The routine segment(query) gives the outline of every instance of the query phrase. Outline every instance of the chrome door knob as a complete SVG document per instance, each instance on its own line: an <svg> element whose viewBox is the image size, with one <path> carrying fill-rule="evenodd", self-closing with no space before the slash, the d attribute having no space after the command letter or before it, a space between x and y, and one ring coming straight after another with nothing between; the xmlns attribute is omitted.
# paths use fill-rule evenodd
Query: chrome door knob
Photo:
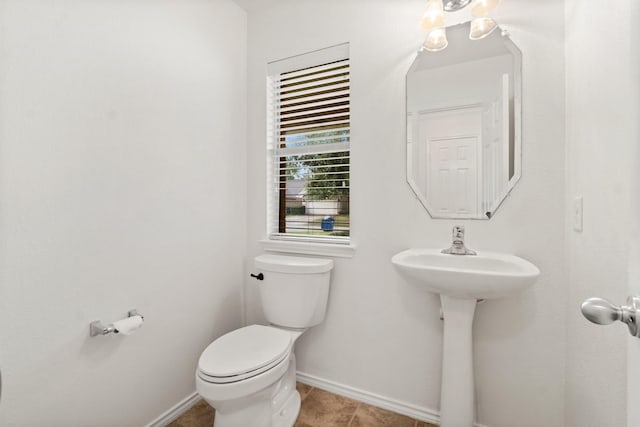
<svg viewBox="0 0 640 427"><path fill-rule="evenodd" d="M622 308L613 304L606 300L601 298L588 298L581 306L581 310L585 318L594 323L602 325L606 325L622 319Z"/></svg>
<svg viewBox="0 0 640 427"><path fill-rule="evenodd" d="M640 316L640 297L629 297L626 306L617 306L604 299L598 298L590 298L584 301L580 308L585 318L594 323L602 325L610 324L618 320L627 324L631 335L640 337L640 329L638 323Z"/></svg>

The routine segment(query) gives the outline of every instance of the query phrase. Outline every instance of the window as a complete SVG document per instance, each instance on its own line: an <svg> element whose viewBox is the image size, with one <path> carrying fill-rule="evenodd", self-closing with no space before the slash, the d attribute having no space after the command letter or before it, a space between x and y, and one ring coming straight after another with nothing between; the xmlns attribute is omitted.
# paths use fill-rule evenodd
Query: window
<svg viewBox="0 0 640 427"><path fill-rule="evenodd" d="M269 64L268 81L268 144L269 196L268 219L270 239L292 239L328 243L349 243L350 230L349 209L350 174L350 90L349 45L345 44Z"/></svg>

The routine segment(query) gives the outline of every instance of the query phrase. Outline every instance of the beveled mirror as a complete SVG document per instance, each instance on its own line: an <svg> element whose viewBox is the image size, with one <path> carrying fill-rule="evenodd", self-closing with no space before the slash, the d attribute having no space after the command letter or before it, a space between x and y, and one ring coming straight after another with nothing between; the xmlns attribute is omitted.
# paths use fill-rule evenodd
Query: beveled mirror
<svg viewBox="0 0 640 427"><path fill-rule="evenodd" d="M448 47L440 52L420 51L406 75L407 149L407 176L409 184L432 218L481 219L491 218L518 181L521 174L521 84L522 54L507 34L499 29L482 40L469 40L469 22L447 28Z"/></svg>

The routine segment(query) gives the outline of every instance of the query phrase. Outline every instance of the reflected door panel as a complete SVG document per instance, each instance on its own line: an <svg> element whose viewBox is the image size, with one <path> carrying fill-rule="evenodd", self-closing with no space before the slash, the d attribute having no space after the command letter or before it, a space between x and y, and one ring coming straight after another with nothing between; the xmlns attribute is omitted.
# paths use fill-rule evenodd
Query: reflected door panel
<svg viewBox="0 0 640 427"><path fill-rule="evenodd" d="M420 186L424 192L433 212L438 215L460 218L479 215L479 193L482 186L482 178L479 174L480 149L482 141L482 112L480 107L465 107L438 111L421 111L418 132L418 151L421 165L427 165L422 174Z"/></svg>
<svg viewBox="0 0 640 427"><path fill-rule="evenodd" d="M435 211L444 215L477 215L478 191L477 156L477 147L480 140L476 137L463 137L448 139L435 139L427 140L430 173L427 193Z"/></svg>

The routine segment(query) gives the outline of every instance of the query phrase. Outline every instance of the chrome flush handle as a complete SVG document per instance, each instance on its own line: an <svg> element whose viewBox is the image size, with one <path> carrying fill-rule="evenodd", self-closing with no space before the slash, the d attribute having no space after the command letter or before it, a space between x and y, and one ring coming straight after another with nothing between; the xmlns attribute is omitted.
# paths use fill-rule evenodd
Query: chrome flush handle
<svg viewBox="0 0 640 427"><path fill-rule="evenodd" d="M630 296L627 300L627 306L617 306L604 299L598 298L590 298L584 301L581 307L582 314L591 322L602 325L607 325L616 321L620 321L628 325L630 335L640 338L640 328L638 323L640 318L640 297L636 296Z"/></svg>

